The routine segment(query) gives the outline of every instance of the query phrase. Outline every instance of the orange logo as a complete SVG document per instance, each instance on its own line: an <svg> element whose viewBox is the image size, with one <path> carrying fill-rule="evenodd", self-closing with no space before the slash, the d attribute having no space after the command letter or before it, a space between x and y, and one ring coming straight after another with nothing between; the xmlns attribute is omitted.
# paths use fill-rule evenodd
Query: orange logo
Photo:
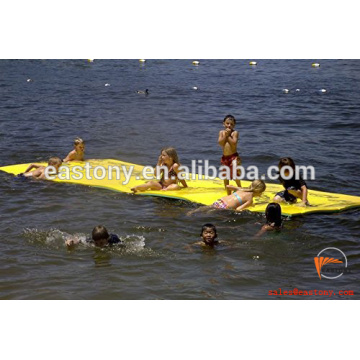
<svg viewBox="0 0 360 360"><path fill-rule="evenodd" d="M344 262L337 259L325 257L315 257L314 259L315 265L320 279L321 281L321 269L324 265L332 263L342 263Z"/></svg>
<svg viewBox="0 0 360 360"><path fill-rule="evenodd" d="M321 250L314 259L316 270L321 281L322 278L331 279L335 279L341 277L345 273L349 272L347 268L347 260L346 256L340 249L332 247ZM322 267L329 264L343 264L341 265L336 265L324 268ZM331 275L328 274L331 273Z"/></svg>

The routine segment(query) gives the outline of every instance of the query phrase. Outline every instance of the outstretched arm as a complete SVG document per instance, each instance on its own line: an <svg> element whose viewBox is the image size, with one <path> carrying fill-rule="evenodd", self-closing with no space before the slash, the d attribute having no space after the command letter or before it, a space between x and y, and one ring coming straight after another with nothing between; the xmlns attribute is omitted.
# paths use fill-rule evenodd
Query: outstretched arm
<svg viewBox="0 0 360 360"><path fill-rule="evenodd" d="M247 201L243 204L234 210L237 211L241 211L252 205L252 200L249 200Z"/></svg>
<svg viewBox="0 0 360 360"><path fill-rule="evenodd" d="M34 168L34 169L38 169L38 168L42 166L37 164L36 164L32 164L23 172L26 173L30 171Z"/></svg>
<svg viewBox="0 0 360 360"><path fill-rule="evenodd" d="M261 229L255 236L255 237L259 237L265 233L266 231L271 230L273 229L267 224L266 224L264 225L263 225Z"/></svg>
<svg viewBox="0 0 360 360"><path fill-rule="evenodd" d="M231 190L238 191L238 190L242 190L242 188L231 185L228 185L225 187Z"/></svg>
<svg viewBox="0 0 360 360"><path fill-rule="evenodd" d="M75 237L71 237L65 240L65 244L67 247L71 247L72 246L77 245L81 242L79 238Z"/></svg>
<svg viewBox="0 0 360 360"><path fill-rule="evenodd" d="M303 185L300 190L288 190L290 194L299 198L303 201L296 206L302 206L302 207L306 206L310 206L310 205L307 198L308 190L306 186L307 185Z"/></svg>
<svg viewBox="0 0 360 360"><path fill-rule="evenodd" d="M306 186L304 184L301 188L302 196L302 201L304 205L310 205L307 198L308 192L308 190Z"/></svg>

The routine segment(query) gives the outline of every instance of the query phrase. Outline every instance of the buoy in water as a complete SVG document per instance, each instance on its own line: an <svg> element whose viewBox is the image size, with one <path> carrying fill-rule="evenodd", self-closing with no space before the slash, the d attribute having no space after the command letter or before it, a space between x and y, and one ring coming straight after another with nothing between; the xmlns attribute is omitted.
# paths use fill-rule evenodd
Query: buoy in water
<svg viewBox="0 0 360 360"><path fill-rule="evenodd" d="M109 83L105 83L104 87L105 86L106 87L111 85Z"/></svg>
<svg viewBox="0 0 360 360"><path fill-rule="evenodd" d="M30 77L29 79L28 77L27 82L32 82L33 81Z"/></svg>
<svg viewBox="0 0 360 360"><path fill-rule="evenodd" d="M94 59L88 59L86 60L90 63L94 62Z"/></svg>
<svg viewBox="0 0 360 360"><path fill-rule="evenodd" d="M201 63L198 61L193 61L192 63L193 65L197 66Z"/></svg>
<svg viewBox="0 0 360 360"><path fill-rule="evenodd" d="M321 93L325 93L328 91L325 89L320 89L319 92Z"/></svg>
<svg viewBox="0 0 360 360"><path fill-rule="evenodd" d="M141 63L145 63L147 61L144 59L139 59L140 64Z"/></svg>
<svg viewBox="0 0 360 360"><path fill-rule="evenodd" d="M254 66L258 65L257 64L257 62L255 61L251 61L250 60L249 65Z"/></svg>
<svg viewBox="0 0 360 360"><path fill-rule="evenodd" d="M195 86L191 88L194 90L198 90L198 87Z"/></svg>
<svg viewBox="0 0 360 360"><path fill-rule="evenodd" d="M282 89L283 93L289 93L290 92L289 89L283 89L283 91Z"/></svg>
<svg viewBox="0 0 360 360"><path fill-rule="evenodd" d="M310 66L315 67L320 67L320 64L318 63L312 63L312 65Z"/></svg>

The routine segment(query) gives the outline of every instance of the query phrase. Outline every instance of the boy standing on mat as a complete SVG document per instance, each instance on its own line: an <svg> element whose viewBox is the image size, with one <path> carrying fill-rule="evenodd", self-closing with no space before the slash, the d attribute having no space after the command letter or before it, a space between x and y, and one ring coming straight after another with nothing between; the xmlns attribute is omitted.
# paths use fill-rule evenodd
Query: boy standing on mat
<svg viewBox="0 0 360 360"><path fill-rule="evenodd" d="M221 164L226 167L230 169L230 178L224 179L224 185L228 195L232 194L231 193L231 189L227 188L230 179L234 179L237 184L237 187L241 187L241 183L239 179L235 179L233 175L240 176L240 170L238 170L234 173L236 166L241 165L241 159L237 151L237 145L239 136L238 131L234 130L236 122L235 118L231 115L226 115L223 121L223 125L225 129L220 131L219 134L218 142L221 147L223 151L223 155L221 159Z"/></svg>

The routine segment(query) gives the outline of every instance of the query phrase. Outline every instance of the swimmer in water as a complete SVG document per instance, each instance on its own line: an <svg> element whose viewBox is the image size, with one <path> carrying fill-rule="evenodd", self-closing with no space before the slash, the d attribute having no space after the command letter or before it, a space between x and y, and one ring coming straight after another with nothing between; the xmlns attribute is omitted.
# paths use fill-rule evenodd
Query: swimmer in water
<svg viewBox="0 0 360 360"><path fill-rule="evenodd" d="M277 203L270 203L269 205L268 203L265 213L266 219L267 221L265 225L263 225L261 229L256 235L258 237L264 234L265 232L270 231L280 231L282 227L281 206Z"/></svg>
<svg viewBox="0 0 360 360"><path fill-rule="evenodd" d="M207 223L202 226L200 237L201 235L202 241L195 243L204 246L208 246L213 247L220 244L218 240L216 240L217 236L217 232L216 228L213 224Z"/></svg>
<svg viewBox="0 0 360 360"><path fill-rule="evenodd" d="M74 150L71 151L63 161L65 162L74 161L84 161L85 141L80 138L79 137L74 140Z"/></svg>
<svg viewBox="0 0 360 360"><path fill-rule="evenodd" d="M104 226L100 225L98 225L93 229L92 234L92 239L87 239L86 242L92 244L97 247L102 247L111 246L115 244L122 244L122 242L116 234L109 234L107 230ZM77 237L71 237L65 240L65 245L69 247L80 244L82 240Z"/></svg>

